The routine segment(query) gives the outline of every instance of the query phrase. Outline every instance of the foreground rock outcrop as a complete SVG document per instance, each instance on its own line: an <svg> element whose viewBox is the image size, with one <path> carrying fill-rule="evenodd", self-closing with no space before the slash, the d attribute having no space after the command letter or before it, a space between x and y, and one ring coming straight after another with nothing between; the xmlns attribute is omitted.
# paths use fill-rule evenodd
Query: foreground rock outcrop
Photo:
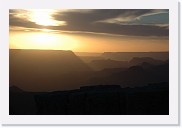
<svg viewBox="0 0 182 128"><path fill-rule="evenodd" d="M103 86L103 85L83 87L77 90L54 92L38 95L35 96L35 99L37 107L37 114L42 115L169 115L169 92L168 83L159 83L143 87L129 88L120 88L120 86L115 85L111 85Z"/></svg>

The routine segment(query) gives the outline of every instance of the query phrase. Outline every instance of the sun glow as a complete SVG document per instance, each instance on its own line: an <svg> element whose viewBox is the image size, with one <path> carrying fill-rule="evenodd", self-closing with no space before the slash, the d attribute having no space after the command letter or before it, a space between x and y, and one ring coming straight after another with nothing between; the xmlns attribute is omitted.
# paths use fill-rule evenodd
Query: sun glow
<svg viewBox="0 0 182 128"><path fill-rule="evenodd" d="M34 22L39 25L50 26L59 26L66 25L66 22L64 21L58 21L54 20L52 16L55 12L56 11L50 10L31 10L30 13L31 11L30 16L30 20Z"/></svg>
<svg viewBox="0 0 182 128"><path fill-rule="evenodd" d="M55 34L51 33L41 32L35 32L33 33L29 32L25 32L27 33L16 33L11 34L14 36L10 36L10 48L17 49L44 49L61 50L73 50L78 47L78 45L77 40L73 39L73 38L66 35Z"/></svg>
<svg viewBox="0 0 182 128"><path fill-rule="evenodd" d="M33 22L38 25L47 26L61 26L66 25L66 21L55 20L53 17L53 15L57 13L57 11L56 10L48 9L29 9L25 10L20 10L20 12L14 15L16 17L25 19L25 20Z"/></svg>

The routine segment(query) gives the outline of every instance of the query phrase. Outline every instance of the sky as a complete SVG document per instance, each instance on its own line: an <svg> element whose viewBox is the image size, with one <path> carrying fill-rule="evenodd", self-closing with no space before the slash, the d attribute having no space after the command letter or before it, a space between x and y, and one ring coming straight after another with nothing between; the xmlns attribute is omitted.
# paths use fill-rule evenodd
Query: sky
<svg viewBox="0 0 182 128"><path fill-rule="evenodd" d="M71 50L77 52L143 52L168 51L169 47L169 10L161 9L163 10L157 9L55 9L28 9L24 10L18 9L9 9L9 33L10 37L9 42L10 49L42 49L65 50Z"/></svg>

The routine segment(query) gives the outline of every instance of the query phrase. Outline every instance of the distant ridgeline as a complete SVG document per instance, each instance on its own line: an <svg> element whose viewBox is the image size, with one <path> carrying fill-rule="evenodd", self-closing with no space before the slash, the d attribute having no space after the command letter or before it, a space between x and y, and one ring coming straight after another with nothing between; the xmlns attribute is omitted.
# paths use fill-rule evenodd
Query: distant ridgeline
<svg viewBox="0 0 182 128"><path fill-rule="evenodd" d="M130 60L134 57L150 57L155 59L164 60L168 60L169 58L169 52L105 52L101 55L104 57L109 59L120 60Z"/></svg>
<svg viewBox="0 0 182 128"><path fill-rule="evenodd" d="M9 66L10 72L10 85L14 85L26 91L40 92L45 91L67 90L76 89L84 85L97 85L101 84L108 85L121 85L121 87L128 87L143 86L149 83L169 82L169 63L168 52L160 52L132 53L128 53L122 52L97 54L88 53L83 57L75 55L72 51L52 50L20 50L10 49L10 62ZM121 59L130 59L131 60L124 61ZM95 56L89 56L93 54Z"/></svg>
<svg viewBox="0 0 182 128"><path fill-rule="evenodd" d="M38 110L37 109L37 114L44 115L101 115L169 115L169 94L168 83L160 83L158 84L154 84L150 86L134 88L127 88L123 89L116 85L110 85L104 86L100 85L96 86L81 87L79 90L75 90L62 92L56 92L39 95L36 96L36 102Z"/></svg>

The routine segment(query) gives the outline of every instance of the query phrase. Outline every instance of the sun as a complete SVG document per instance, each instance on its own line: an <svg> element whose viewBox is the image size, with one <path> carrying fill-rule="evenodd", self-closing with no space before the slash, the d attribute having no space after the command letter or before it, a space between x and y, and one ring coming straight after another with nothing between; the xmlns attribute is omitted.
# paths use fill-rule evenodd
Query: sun
<svg viewBox="0 0 182 128"><path fill-rule="evenodd" d="M54 19L53 16L53 15L57 13L57 11L56 10L46 9L36 9L32 10L28 10L27 16L28 14L28 20L29 20L39 25L46 26L61 26L66 25L66 22L64 21L60 21L59 19L59 21Z"/></svg>

